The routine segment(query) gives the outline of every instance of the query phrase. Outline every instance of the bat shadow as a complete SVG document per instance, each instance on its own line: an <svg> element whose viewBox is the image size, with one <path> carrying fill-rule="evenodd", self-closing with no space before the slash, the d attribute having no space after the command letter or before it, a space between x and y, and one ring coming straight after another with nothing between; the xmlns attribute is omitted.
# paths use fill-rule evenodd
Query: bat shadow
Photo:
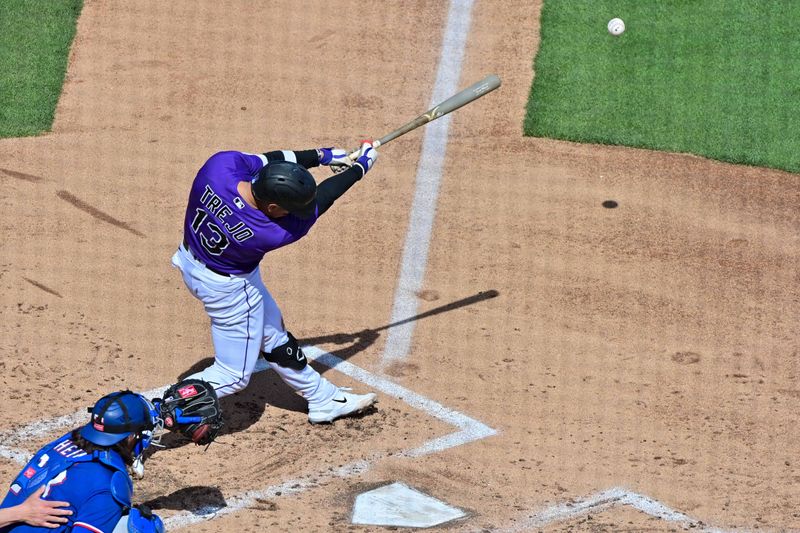
<svg viewBox="0 0 800 533"><path fill-rule="evenodd" d="M381 335L382 331L405 324L474 304L499 296L499 291L490 289L428 310L422 313L375 328L366 329L353 333L339 333L302 339L301 345L322 345L331 344L344 346L327 351L331 354L341 359L346 360L374 345ZM324 366L321 370L322 374L331 369Z"/></svg>

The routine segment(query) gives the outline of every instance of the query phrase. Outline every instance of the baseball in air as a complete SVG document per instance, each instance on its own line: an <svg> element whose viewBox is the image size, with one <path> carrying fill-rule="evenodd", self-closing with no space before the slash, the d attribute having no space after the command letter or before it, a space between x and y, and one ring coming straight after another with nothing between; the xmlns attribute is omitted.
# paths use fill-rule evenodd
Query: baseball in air
<svg viewBox="0 0 800 533"><path fill-rule="evenodd" d="M623 20L619 18L614 18L609 21L607 26L608 30L611 35L618 36L622 34L625 30L625 25Z"/></svg>

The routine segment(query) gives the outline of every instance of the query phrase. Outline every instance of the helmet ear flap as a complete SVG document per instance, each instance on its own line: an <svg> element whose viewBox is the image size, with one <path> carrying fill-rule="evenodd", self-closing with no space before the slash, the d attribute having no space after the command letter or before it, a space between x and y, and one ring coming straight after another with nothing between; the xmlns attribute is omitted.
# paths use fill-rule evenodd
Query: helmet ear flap
<svg viewBox="0 0 800 533"><path fill-rule="evenodd" d="M257 208L263 213L267 215L268 207L270 204L275 202L268 200L270 199L260 197L257 192L255 186L253 182L251 182L251 192Z"/></svg>
<svg viewBox="0 0 800 533"><path fill-rule="evenodd" d="M132 451L132 454L134 458L141 456L141 455L144 451L144 447L143 445L141 436L137 435L136 438L136 443Z"/></svg>
<svg viewBox="0 0 800 533"><path fill-rule="evenodd" d="M141 457L145 451L149 448L153 441L154 437L153 433L149 429L136 435L136 443L133 449L133 457L136 458Z"/></svg>
<svg viewBox="0 0 800 533"><path fill-rule="evenodd" d="M139 457L151 444L160 442L160 432L163 428L163 421L161 417L160 406L155 400L151 401L141 395L138 395L147 408L149 416L149 425L136 434L137 442L134 448L134 456Z"/></svg>

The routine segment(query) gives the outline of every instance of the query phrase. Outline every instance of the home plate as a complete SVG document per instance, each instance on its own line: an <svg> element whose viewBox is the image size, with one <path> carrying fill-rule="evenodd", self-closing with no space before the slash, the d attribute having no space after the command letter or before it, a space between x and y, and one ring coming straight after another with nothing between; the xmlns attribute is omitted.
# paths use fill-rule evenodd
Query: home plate
<svg viewBox="0 0 800 533"><path fill-rule="evenodd" d="M441 501L407 486L402 483L396 482L364 493L356 497L352 519L352 524L416 527L422 528L435 526L467 515L460 509L448 505Z"/></svg>

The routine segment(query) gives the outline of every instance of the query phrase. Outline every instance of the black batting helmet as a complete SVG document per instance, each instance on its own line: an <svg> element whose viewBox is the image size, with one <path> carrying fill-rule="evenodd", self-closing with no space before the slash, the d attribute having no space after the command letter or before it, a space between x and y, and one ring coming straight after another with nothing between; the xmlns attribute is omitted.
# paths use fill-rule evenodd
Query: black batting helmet
<svg viewBox="0 0 800 533"><path fill-rule="evenodd" d="M274 203L298 217L304 219L310 218L315 214L316 206L316 183L310 172L299 164L287 161L277 161L266 164L251 182L251 190L258 204Z"/></svg>

